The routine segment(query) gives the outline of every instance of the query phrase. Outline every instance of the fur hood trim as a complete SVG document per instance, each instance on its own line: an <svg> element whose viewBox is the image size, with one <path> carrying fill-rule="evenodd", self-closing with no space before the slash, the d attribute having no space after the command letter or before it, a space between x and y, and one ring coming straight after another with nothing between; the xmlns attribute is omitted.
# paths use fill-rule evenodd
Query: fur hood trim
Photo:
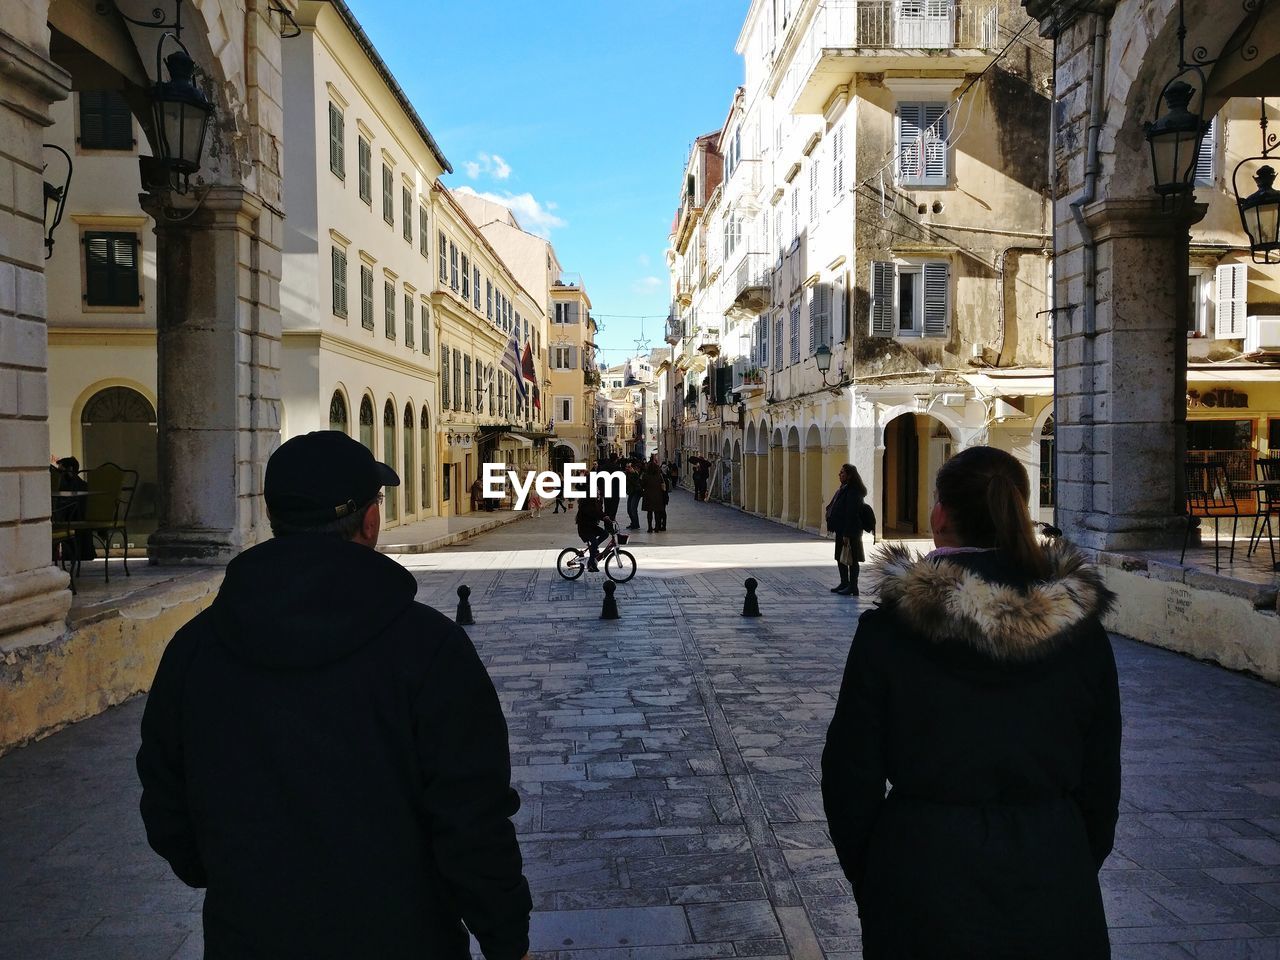
<svg viewBox="0 0 1280 960"><path fill-rule="evenodd" d="M870 587L886 604L893 604L904 619L933 643L962 641L989 659L1004 662L1025 662L1046 657L1072 628L1090 617L1103 617L1111 608L1116 596L1105 587L1101 576L1072 546L1058 542L1042 546L1050 573L1046 580L1031 584L1025 591L1014 586L988 581L947 556L931 559L915 556L901 544L885 545L875 555L869 568Z"/></svg>

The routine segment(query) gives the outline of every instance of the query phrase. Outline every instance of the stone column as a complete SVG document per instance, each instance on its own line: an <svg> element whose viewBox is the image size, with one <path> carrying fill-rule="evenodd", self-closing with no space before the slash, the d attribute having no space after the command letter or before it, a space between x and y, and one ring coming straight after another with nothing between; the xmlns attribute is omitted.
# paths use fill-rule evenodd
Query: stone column
<svg viewBox="0 0 1280 960"><path fill-rule="evenodd" d="M1162 210L1158 198L1153 197L1099 199L1083 211L1097 245L1096 310L1091 326L1081 307L1059 316L1055 352L1059 483L1058 518L1067 536L1082 545L1099 549L1128 549L1173 546L1181 542L1183 528L1182 467L1185 451L1186 325L1189 227L1203 215L1203 205L1190 205L1175 214ZM1058 259L1067 283L1076 290L1087 290L1078 247Z"/></svg>
<svg viewBox="0 0 1280 960"><path fill-rule="evenodd" d="M71 600L68 576L51 563L50 491L47 365L48 349L44 235L43 152L44 129L50 125L49 104L68 97L71 77L49 59L46 3L19 0L6 10L0 37L0 653L48 641L64 633ZM65 225L57 238L60 243L76 243Z"/></svg>
<svg viewBox="0 0 1280 960"><path fill-rule="evenodd" d="M157 223L157 330L160 522L148 545L152 563L222 563L270 533L261 497L266 460L279 442L281 326L279 304L281 216L241 186L214 186L185 220L173 220L150 195L141 199Z"/></svg>

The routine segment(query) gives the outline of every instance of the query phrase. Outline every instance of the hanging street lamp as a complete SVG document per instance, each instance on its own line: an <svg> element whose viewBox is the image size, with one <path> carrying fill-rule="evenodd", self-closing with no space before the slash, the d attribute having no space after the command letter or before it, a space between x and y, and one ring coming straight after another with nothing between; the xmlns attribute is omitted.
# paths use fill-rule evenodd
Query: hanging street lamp
<svg viewBox="0 0 1280 960"><path fill-rule="evenodd" d="M1155 122L1144 125L1151 155L1155 192L1167 201L1192 193L1198 157L1208 125L1202 118L1203 93L1188 83L1175 77L1161 91L1168 108ZM1196 113L1188 109L1192 99L1197 97L1201 105Z"/></svg>
<svg viewBox="0 0 1280 960"><path fill-rule="evenodd" d="M56 144L43 144L44 148L56 151L62 155L66 164L66 174L60 186L45 180L43 183L45 236L44 243L46 249L45 260L51 257L54 244L53 234L63 218L73 170L72 160L66 150ZM44 170L48 169L47 162Z"/></svg>
<svg viewBox="0 0 1280 960"><path fill-rule="evenodd" d="M1235 168L1232 185L1244 229L1249 238L1250 248L1254 262L1266 264L1280 264L1280 192L1275 188L1276 170L1272 163L1264 162L1272 159L1270 155L1278 140L1276 134L1267 132L1268 125L1265 100L1260 100L1260 121L1262 145L1260 154L1245 158ZM1258 189L1247 197L1240 194L1239 177L1241 170L1246 164L1257 167L1251 175Z"/></svg>
<svg viewBox="0 0 1280 960"><path fill-rule="evenodd" d="M814 353L815 362L818 370L822 375L824 386L828 386L827 375L830 369L832 360L832 350L825 344L821 344L816 349Z"/></svg>
<svg viewBox="0 0 1280 960"><path fill-rule="evenodd" d="M215 108L195 83L196 64L182 41L182 0L174 0L174 20L166 24L161 10L155 9L151 21L132 18L120 11L114 0L100 0L95 7L100 14L107 14L108 3L124 21L143 28L173 30L162 35L156 49L155 83L150 90L153 142L156 162L168 173L172 189L180 194L188 192L190 176L199 170L207 128ZM178 48L163 59L169 79L163 79L162 60L165 43L171 38Z"/></svg>

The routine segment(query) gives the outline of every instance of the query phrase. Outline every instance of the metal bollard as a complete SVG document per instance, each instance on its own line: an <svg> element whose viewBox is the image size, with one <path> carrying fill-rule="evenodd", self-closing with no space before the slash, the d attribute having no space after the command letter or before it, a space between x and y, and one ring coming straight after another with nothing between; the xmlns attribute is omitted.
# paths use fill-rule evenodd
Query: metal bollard
<svg viewBox="0 0 1280 960"><path fill-rule="evenodd" d="M475 623L469 601L471 590L467 585L462 585L457 588L457 592L459 599L455 621L459 625L472 625Z"/></svg>
<svg viewBox="0 0 1280 960"><path fill-rule="evenodd" d="M620 619L620 615L614 594L616 589L616 584L611 581L606 581L603 585L605 596L602 611L600 618L608 620Z"/></svg>
<svg viewBox="0 0 1280 960"><path fill-rule="evenodd" d="M745 617L758 617L762 616L756 594L756 589L759 583L755 578L749 577L745 581L746 594L743 609L741 615Z"/></svg>

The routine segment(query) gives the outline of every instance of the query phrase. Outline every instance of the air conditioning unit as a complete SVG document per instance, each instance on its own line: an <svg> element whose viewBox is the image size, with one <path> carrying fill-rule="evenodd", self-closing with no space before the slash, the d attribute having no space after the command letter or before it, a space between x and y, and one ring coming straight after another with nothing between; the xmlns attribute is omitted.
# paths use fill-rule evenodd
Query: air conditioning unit
<svg viewBox="0 0 1280 960"><path fill-rule="evenodd" d="M1280 351L1280 316L1262 316L1254 315L1246 317L1246 327L1244 343L1244 350L1245 354L1265 351Z"/></svg>

